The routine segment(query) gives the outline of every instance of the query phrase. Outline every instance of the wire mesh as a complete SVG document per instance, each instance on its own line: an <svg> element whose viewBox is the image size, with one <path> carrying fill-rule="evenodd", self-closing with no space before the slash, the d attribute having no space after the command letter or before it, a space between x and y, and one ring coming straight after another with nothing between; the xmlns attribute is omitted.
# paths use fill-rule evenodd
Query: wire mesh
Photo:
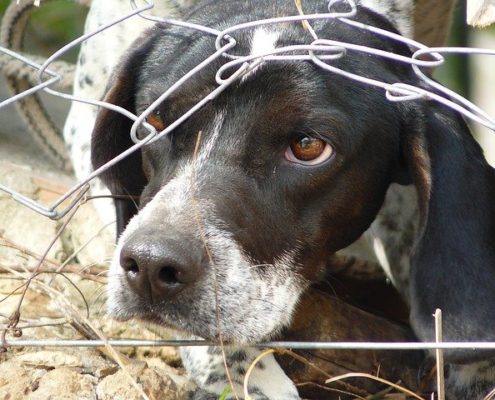
<svg viewBox="0 0 495 400"><path fill-rule="evenodd" d="M444 54L471 55L475 54L495 55L495 50L479 48L431 47L391 32L355 21L356 5L353 0L329 1L327 13L320 14L298 15L248 22L231 26L221 31L208 27L177 20L160 18L146 13L154 7L154 3L147 0L144 6L139 7L134 0L130 0L132 11L106 23L96 30L85 34L64 46L41 64L4 47L0 47L0 52L19 60L38 71L38 84L25 91L0 102L0 109L40 91L65 100L83 103L109 109L120 113L133 121L130 136L134 145L90 174L64 193L51 204L46 206L2 184L0 189L21 204L50 219L58 220L66 216L80 204L88 193L89 183L103 172L142 147L170 133L184 121L238 80L263 63L280 62L311 62L323 69L361 84L383 89L383 94L390 102L404 102L421 99L438 102L457 111L475 122L495 131L495 119L471 102L429 78L423 69L439 66L445 62ZM66 53L92 37L130 18L141 18L157 22L179 26L186 30L193 30L216 38L216 51L187 73L172 86L160 95L145 111L138 115L132 113L125 109L100 100L78 97L55 90L53 86L64 77L50 70L50 65ZM261 54L251 55L234 55L230 52L236 47L235 33L240 30L249 29L259 26L336 19L356 29L372 33L409 46L413 51L412 57L407 57L370 47L318 37L313 33L313 40L303 45L287 45ZM185 83L219 58L228 59L216 73L216 88L175 121L159 132L147 123L146 119L157 106L174 93ZM423 87L414 86L402 82L388 83L357 75L336 67L332 62L354 52L364 53L409 66L424 83ZM384 349L388 350L411 349L420 350L449 349L495 349L495 343L484 342L448 343L383 343L371 342L349 343L313 342L267 342L258 344L259 347L280 347L298 349ZM214 342L183 340L64 340L60 339L42 340L5 339L5 345L12 346L100 347L108 344L114 346L217 346ZM143 140L138 138L136 132L142 125L149 133ZM337 3L347 6L346 12L334 11Z"/></svg>
<svg viewBox="0 0 495 400"><path fill-rule="evenodd" d="M103 165L69 190L49 206L42 205L1 184L0 189L9 194L17 201L39 213L56 220L61 218L80 201L88 189L88 183L106 170L145 145L168 134L199 109L216 97L229 86L261 63L287 61L311 61L322 68L357 82L383 89L384 93L388 100L397 102L421 99L437 101L461 113L470 119L495 131L495 119L471 102L428 77L420 68L425 67L437 67L444 62L443 54L474 54L495 55L495 50L474 48L437 47L433 48L391 32L352 20L356 13L356 5L352 0L330 1L327 14L300 15L255 21L234 25L220 32L212 28L177 20L160 18L145 13L155 6L152 1L147 1L145 6L139 7L131 0L133 11L103 25L95 31L87 33L64 46L52 55L41 65L0 46L0 51L25 62L38 70L39 84L0 103L1 108L39 91L70 101L75 101L109 109L121 113L133 121L130 135L135 144L117 157ZM216 52L190 71L160 96L141 115L136 115L122 108L103 101L78 97L55 90L51 88L62 77L49 70L49 66L67 52L92 37L129 18L143 18L157 22L180 26L185 29L199 31L216 37ZM358 29L370 32L408 45L415 51L410 58L373 48L321 38L316 38L306 45L288 45L259 55L234 56L228 53L236 46L235 39L229 35L239 30L265 25L327 19L337 19ZM218 70L216 76L218 87L161 132L158 132L144 120L156 107L173 93L183 84L212 62L221 57L232 59ZM343 57L350 51L365 53L410 65L416 75L434 90L442 94L400 82L391 84L357 75L340 69L327 62ZM150 134L140 141L135 134L139 126L144 126ZM348 6L348 12L335 12L332 7L342 2ZM227 79L222 75L233 67L238 67ZM72 199L68 205L61 206L68 198ZM432 60L426 61L421 58L429 55ZM294 55L296 51L303 54Z"/></svg>

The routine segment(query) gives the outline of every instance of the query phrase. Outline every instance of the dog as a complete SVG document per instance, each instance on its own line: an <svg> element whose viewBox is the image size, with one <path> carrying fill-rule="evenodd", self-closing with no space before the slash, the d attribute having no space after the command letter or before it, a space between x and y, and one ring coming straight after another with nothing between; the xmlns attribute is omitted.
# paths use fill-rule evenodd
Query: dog
<svg viewBox="0 0 495 400"><path fill-rule="evenodd" d="M110 314L121 321L134 317L167 325L194 336L236 344L249 344L272 338L288 325L300 294L324 276L327 257L351 245L372 226L375 236L393 253L395 243L404 244L387 263L392 281L398 286L411 306L410 322L420 340L433 341L433 312L440 307L444 315L444 341L487 341L495 338L495 296L491 289L495 283L495 206L495 176L461 117L444 106L423 100L395 103L387 101L382 90L363 85L320 69L310 62L263 63L195 113L172 132L132 154L100 176L116 199L118 245L110 268L109 303ZM112 76L105 99L138 115L164 91L215 50L214 37L177 27L156 25L132 45ZM447 388L449 399L481 399L495 382L494 353L451 350L444 353L449 369ZM265 2L207 1L183 9L184 19L221 30L237 23L297 13L293 3L279 0L267 7ZM183 86L149 115L147 121L161 131L217 86L214 73L228 60L220 58ZM97 115L91 143L93 168L99 167L133 145L129 135L132 121L118 113L102 108ZM196 399L218 398L228 384L220 352L215 348L182 349L184 364L200 387ZM237 31L235 54L251 54L291 43L310 43L313 39L299 22ZM407 66L351 52L334 64L347 71L383 81L426 86ZM296 399L298 391L271 356L254 372L248 388L253 399ZM407 56L411 51L405 46L349 26L335 19L311 22L318 36L375 47ZM392 2L359 2L355 20L391 31L407 32L411 9ZM407 225L387 206L378 214L387 195L397 200L400 185L416 190L419 212L416 242L410 257L402 258L412 246L412 240L386 233ZM241 379L258 349L230 349L225 360L233 372L234 391L240 395ZM327 12L324 1L305 4L306 14ZM122 196L139 196L138 207ZM140 127L137 137L146 137L146 130Z"/></svg>

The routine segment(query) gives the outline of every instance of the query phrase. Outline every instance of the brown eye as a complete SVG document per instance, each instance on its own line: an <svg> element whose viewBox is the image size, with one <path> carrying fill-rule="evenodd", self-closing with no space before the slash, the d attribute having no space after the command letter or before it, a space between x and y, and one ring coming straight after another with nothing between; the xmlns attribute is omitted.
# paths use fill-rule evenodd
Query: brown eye
<svg viewBox="0 0 495 400"><path fill-rule="evenodd" d="M160 111L156 110L146 117L146 122L153 126L156 130L158 132L159 132L163 131L166 127L166 125L164 121Z"/></svg>
<svg viewBox="0 0 495 400"><path fill-rule="evenodd" d="M309 136L303 136L291 142L285 153L285 158L290 161L306 165L314 165L319 164L328 159L332 155L333 151L332 147L328 143L321 139Z"/></svg>

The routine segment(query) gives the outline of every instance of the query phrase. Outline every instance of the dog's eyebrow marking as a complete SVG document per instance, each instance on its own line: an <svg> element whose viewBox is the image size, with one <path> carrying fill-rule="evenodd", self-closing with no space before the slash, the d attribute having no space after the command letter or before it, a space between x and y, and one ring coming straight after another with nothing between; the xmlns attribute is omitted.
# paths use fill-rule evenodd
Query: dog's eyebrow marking
<svg viewBox="0 0 495 400"><path fill-rule="evenodd" d="M269 31L264 28L258 28L253 34L251 38L251 43L250 56L256 56L268 53L276 49L276 44L279 37L279 33L274 31ZM247 77L252 75L260 66L255 66L252 70L248 72L243 76L242 75L241 81L244 81Z"/></svg>
<svg viewBox="0 0 495 400"><path fill-rule="evenodd" d="M273 31L269 31L263 28L258 28L254 33L251 40L251 48L250 55L254 56L259 55L273 51L276 47L276 43L279 37L278 33Z"/></svg>

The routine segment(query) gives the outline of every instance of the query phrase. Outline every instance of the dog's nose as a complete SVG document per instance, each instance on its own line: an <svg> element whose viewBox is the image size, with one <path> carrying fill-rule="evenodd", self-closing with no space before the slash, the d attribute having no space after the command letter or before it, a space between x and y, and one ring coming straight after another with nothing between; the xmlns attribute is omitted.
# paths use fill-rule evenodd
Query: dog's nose
<svg viewBox="0 0 495 400"><path fill-rule="evenodd" d="M126 242L120 252L120 263L125 273L130 288L141 297L152 303L156 303L173 297L186 287L199 280L204 266L204 246L194 245L189 241L166 237L156 232L133 234Z"/></svg>

